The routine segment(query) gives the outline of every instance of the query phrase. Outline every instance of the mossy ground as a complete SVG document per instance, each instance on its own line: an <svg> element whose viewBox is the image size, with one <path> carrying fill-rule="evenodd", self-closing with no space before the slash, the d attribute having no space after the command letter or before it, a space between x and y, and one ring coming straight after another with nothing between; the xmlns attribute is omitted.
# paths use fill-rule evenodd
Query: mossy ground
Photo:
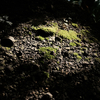
<svg viewBox="0 0 100 100"><path fill-rule="evenodd" d="M55 58L56 55L56 51L57 49L51 47L42 47L39 50L40 53L44 53L44 57L45 59L52 59ZM54 54L51 54L51 52L54 52ZM55 55L54 54L55 54Z"/></svg>
<svg viewBox="0 0 100 100"><path fill-rule="evenodd" d="M84 58L89 61L90 59L91 61L92 57L86 57L88 58Z"/></svg>
<svg viewBox="0 0 100 100"><path fill-rule="evenodd" d="M74 23L72 23L72 27L73 26L77 28L79 28L78 24Z"/></svg>
<svg viewBox="0 0 100 100"><path fill-rule="evenodd" d="M84 39L90 43L97 42L99 42L99 40L92 35L90 31L86 29L82 29L80 32L80 35L81 33L83 37L86 37Z"/></svg>
<svg viewBox="0 0 100 100"><path fill-rule="evenodd" d="M82 57L78 55L79 54L75 52L75 53L72 54L77 57L78 60L82 59Z"/></svg>
<svg viewBox="0 0 100 100"><path fill-rule="evenodd" d="M74 42L70 42L70 46L76 46L76 44Z"/></svg>
<svg viewBox="0 0 100 100"><path fill-rule="evenodd" d="M45 38L41 36L37 36L36 38L42 41L45 39Z"/></svg>
<svg viewBox="0 0 100 100"><path fill-rule="evenodd" d="M49 33L53 33L53 35L56 34L59 36L63 37L61 38L66 38L70 40L79 40L79 41L81 40L77 37L77 33L75 31L71 30L67 31L68 30L63 30L58 28L58 24L56 23L52 23L52 24L48 26L44 25L38 26L34 27L36 26L32 26L32 29L36 31L41 30L45 32L47 33L45 34Z"/></svg>

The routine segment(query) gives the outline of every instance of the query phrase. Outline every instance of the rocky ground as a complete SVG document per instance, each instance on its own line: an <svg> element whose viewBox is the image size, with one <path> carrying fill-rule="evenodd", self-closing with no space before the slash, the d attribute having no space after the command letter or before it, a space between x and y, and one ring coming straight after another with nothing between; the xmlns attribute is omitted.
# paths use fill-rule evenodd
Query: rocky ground
<svg viewBox="0 0 100 100"><path fill-rule="evenodd" d="M95 29L91 29L91 27L82 25L78 23L76 24L71 24L74 22L69 18L69 19L60 18L56 19L56 18L52 20L47 17L46 17L45 21L41 24L48 26L52 26L51 22L55 23L56 21L57 25L58 23L59 29L67 31L70 33L70 30L77 32L77 39L72 38L73 35L70 36L71 39L68 39L68 37L64 38L63 36L59 36L59 34L52 34L52 31L48 32L32 29L33 25L37 26L36 25L36 23L41 21L41 18L34 19L27 22L18 24L18 26L10 30L9 34L5 37L4 36L6 35L3 35L3 31L0 31L0 37L1 35L0 42L0 99L3 100L100 100L100 67L99 69L100 63L100 42L90 34L94 32L95 33L100 31ZM7 37L11 36L9 39Z"/></svg>

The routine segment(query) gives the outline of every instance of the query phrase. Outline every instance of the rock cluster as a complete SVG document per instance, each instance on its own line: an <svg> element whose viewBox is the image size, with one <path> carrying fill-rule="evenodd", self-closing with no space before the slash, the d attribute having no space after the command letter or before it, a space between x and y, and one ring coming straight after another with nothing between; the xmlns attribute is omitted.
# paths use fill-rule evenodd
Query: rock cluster
<svg viewBox="0 0 100 100"><path fill-rule="evenodd" d="M74 73L72 74L78 73L84 70L90 70L95 67L94 66L96 62L100 61L99 59L100 57L100 44L96 43L88 43L83 41L79 42L82 44L80 45L78 45L78 44L74 46L70 45L71 42L75 42L74 40L62 39L58 36L57 35L53 36L49 36L48 39L40 40L35 38L34 35L36 33L33 33L33 34L25 36L16 37L16 41L15 42L13 37L10 37L8 42L13 43L13 47L12 44L10 48L7 44L7 47L1 46L0 47L0 71L4 71L7 73L13 72L17 67L23 63L30 62L30 63L34 63L37 61L41 64L49 66L48 70L45 71L48 71L50 75L53 74L57 73L61 73L66 75L70 73ZM44 52L40 53L39 50L42 47L48 47L55 48L57 49L56 53L53 51L50 52L50 55L54 55L56 57L47 61L47 60L44 56L46 52ZM34 97L39 99L44 100L44 98L48 98L48 100L51 100L52 98L52 94L48 93L44 94L46 93L37 96L35 90L35 96L31 95L30 98L26 99L27 100L32 100ZM8 40L4 39L6 40L3 40L3 44L5 41L5 44ZM87 80L87 77L84 76L84 79ZM14 40L14 44L13 42ZM63 41L60 41L61 40Z"/></svg>

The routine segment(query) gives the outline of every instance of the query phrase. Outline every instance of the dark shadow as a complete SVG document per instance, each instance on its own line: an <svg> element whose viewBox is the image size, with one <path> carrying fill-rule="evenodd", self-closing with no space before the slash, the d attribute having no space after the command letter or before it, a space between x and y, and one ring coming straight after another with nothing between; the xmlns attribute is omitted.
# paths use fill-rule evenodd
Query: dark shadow
<svg viewBox="0 0 100 100"><path fill-rule="evenodd" d="M14 69L13 71L12 71L7 68L6 67L4 73L0 71L0 81L1 79L0 88L0 99L3 100L18 99L18 100L22 99L22 100L26 98L26 96L33 96L33 100L37 99L28 91L34 90L32 91L38 90L42 88L48 88L50 92L56 100L74 100L72 99L79 100L99 100L100 98L99 94L100 94L99 86L100 82L99 80L100 74L100 66L99 68L100 63L99 63L95 61L95 66L94 68L91 64L91 69L86 69L87 66L84 67L84 70L74 74L75 73L71 73L65 74L60 72L58 73L52 72L48 78L48 75L44 72L48 72L48 69L50 72L50 67L47 67L50 62L42 63L40 62L43 61L43 58L39 58L35 63L29 63L29 61L23 62L23 63L20 61L21 64L19 66L15 67L14 65L16 65L16 62L13 63ZM41 100L40 98L39 100Z"/></svg>

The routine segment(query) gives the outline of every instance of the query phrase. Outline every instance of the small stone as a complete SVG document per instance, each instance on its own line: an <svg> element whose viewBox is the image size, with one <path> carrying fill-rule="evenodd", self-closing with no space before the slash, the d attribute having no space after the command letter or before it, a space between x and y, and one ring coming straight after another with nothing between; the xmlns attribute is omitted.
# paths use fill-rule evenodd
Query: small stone
<svg viewBox="0 0 100 100"><path fill-rule="evenodd" d="M62 50L62 49L59 48L58 50L60 55Z"/></svg>
<svg viewBox="0 0 100 100"><path fill-rule="evenodd" d="M68 62L68 64L72 66L73 64L73 62Z"/></svg>
<svg viewBox="0 0 100 100"><path fill-rule="evenodd" d="M59 47L54 45L53 46L54 48L59 49Z"/></svg>
<svg viewBox="0 0 100 100"><path fill-rule="evenodd" d="M73 67L72 65L72 69L75 69L74 65Z"/></svg>
<svg viewBox="0 0 100 100"><path fill-rule="evenodd" d="M12 66L13 65L9 65L5 67L5 71L8 73L13 71L14 70Z"/></svg>
<svg viewBox="0 0 100 100"><path fill-rule="evenodd" d="M94 46L94 43L90 43L91 46Z"/></svg>
<svg viewBox="0 0 100 100"><path fill-rule="evenodd" d="M62 69L61 72L64 73L64 69Z"/></svg>
<svg viewBox="0 0 100 100"><path fill-rule="evenodd" d="M4 58L0 58L0 61L4 60Z"/></svg>
<svg viewBox="0 0 100 100"><path fill-rule="evenodd" d="M55 41L55 36L53 36L49 38L49 42L50 40L51 42Z"/></svg>
<svg viewBox="0 0 100 100"><path fill-rule="evenodd" d="M13 57L13 54L7 53L6 54L7 56L12 57Z"/></svg>
<svg viewBox="0 0 100 100"><path fill-rule="evenodd" d="M53 96L50 92L46 93L45 93L41 99L42 100L50 100L54 97Z"/></svg>
<svg viewBox="0 0 100 100"><path fill-rule="evenodd" d="M68 19L67 21L64 17L63 21L64 19L64 22L68 23Z"/></svg>
<svg viewBox="0 0 100 100"><path fill-rule="evenodd" d="M67 27L68 27L68 24L66 23L63 24Z"/></svg>
<svg viewBox="0 0 100 100"><path fill-rule="evenodd" d="M75 51L72 50L68 51L68 53L73 54L73 52Z"/></svg>
<svg viewBox="0 0 100 100"><path fill-rule="evenodd" d="M70 47L66 47L66 50L70 50Z"/></svg>
<svg viewBox="0 0 100 100"><path fill-rule="evenodd" d="M88 65L90 63L86 61L83 61L84 66L85 65Z"/></svg>
<svg viewBox="0 0 100 100"><path fill-rule="evenodd" d="M97 53L93 53L92 57L93 56L94 57L98 57Z"/></svg>
<svg viewBox="0 0 100 100"><path fill-rule="evenodd" d="M34 49L36 53L38 50L37 48Z"/></svg>
<svg viewBox="0 0 100 100"><path fill-rule="evenodd" d="M87 81L88 79L88 77L84 75L84 80Z"/></svg>
<svg viewBox="0 0 100 100"><path fill-rule="evenodd" d="M34 47L37 47L37 43L35 43L31 45Z"/></svg>
<svg viewBox="0 0 100 100"><path fill-rule="evenodd" d="M94 63L95 62L91 62L89 63L93 65Z"/></svg>
<svg viewBox="0 0 100 100"><path fill-rule="evenodd" d="M11 26L13 23L9 21L6 21L6 23L7 23Z"/></svg>

